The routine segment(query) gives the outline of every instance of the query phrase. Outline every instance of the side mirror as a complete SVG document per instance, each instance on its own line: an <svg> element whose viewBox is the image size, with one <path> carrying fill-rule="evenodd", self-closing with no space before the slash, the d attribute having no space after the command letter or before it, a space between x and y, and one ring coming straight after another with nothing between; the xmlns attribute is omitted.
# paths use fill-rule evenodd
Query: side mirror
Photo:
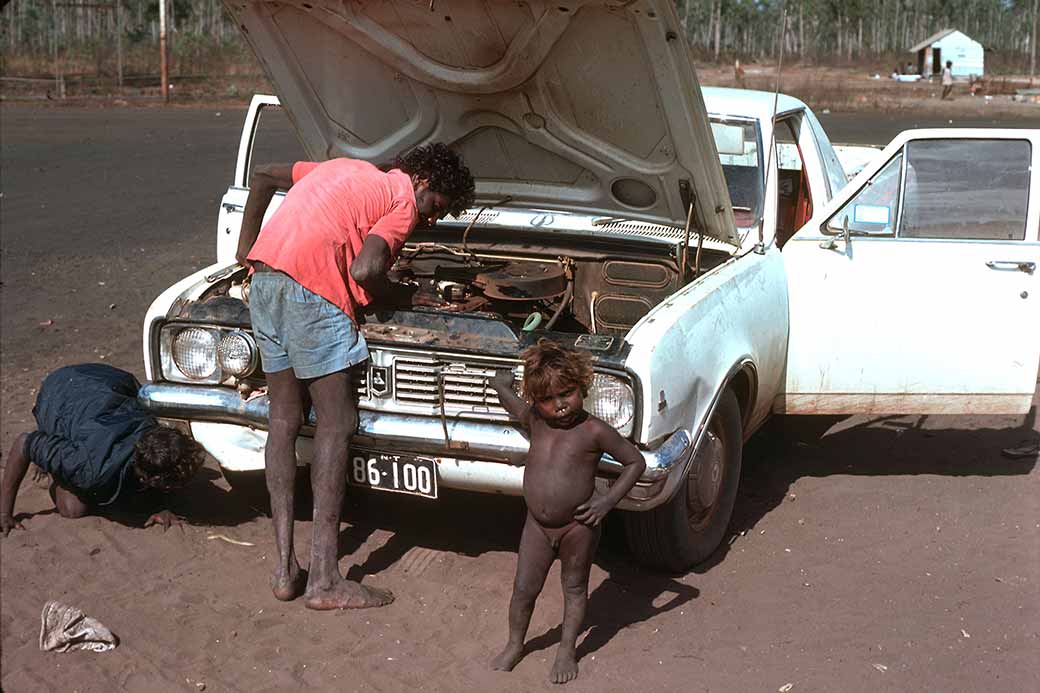
<svg viewBox="0 0 1040 693"><path fill-rule="evenodd" d="M841 235L847 249L851 240L851 235L849 229L849 221L847 213L843 218ZM836 247L836 237L824 229L824 232L831 236L819 244L819 247L826 250L834 250Z"/></svg>

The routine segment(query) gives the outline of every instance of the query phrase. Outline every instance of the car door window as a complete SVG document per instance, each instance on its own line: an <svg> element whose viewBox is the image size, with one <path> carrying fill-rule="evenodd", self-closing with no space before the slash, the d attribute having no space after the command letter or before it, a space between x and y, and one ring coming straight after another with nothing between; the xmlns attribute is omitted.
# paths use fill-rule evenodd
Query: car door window
<svg viewBox="0 0 1040 693"><path fill-rule="evenodd" d="M829 193L831 198L847 184L848 178L839 158L830 141L826 135L821 125L812 113L807 110L805 116L815 140L825 172Z"/></svg>
<svg viewBox="0 0 1040 693"><path fill-rule="evenodd" d="M285 109L276 105L266 105L261 110L254 133L249 165L246 170L251 170L254 165L275 163L292 163L302 160L309 160L301 144L295 129Z"/></svg>
<svg viewBox="0 0 1040 693"><path fill-rule="evenodd" d="M903 155L901 150L877 173L870 179L866 185L828 220L827 227L832 233L841 233L847 220L849 232L869 235L894 236L898 214L900 183Z"/></svg>
<svg viewBox="0 0 1040 693"><path fill-rule="evenodd" d="M905 146L907 162L899 237L926 239L1020 240L1025 239L1031 152L1030 142L1021 140L938 139L912 141Z"/></svg>
<svg viewBox="0 0 1040 693"><path fill-rule="evenodd" d="M802 125L802 115L799 113L777 121L774 131L776 143L776 162L778 174L777 186L778 198L776 239L778 246L782 247L791 236L812 216L813 204L812 193L807 174L807 168L804 162L804 154L799 143L799 135Z"/></svg>

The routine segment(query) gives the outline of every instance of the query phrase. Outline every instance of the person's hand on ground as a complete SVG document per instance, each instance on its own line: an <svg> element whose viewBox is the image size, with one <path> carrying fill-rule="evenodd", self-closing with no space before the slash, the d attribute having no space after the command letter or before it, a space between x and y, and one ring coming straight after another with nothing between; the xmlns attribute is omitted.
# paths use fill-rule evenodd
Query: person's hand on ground
<svg viewBox="0 0 1040 693"><path fill-rule="evenodd" d="M12 529L16 529L25 530L24 525L14 517L8 514L0 514L0 532L6 538Z"/></svg>
<svg viewBox="0 0 1040 693"><path fill-rule="evenodd" d="M155 525L162 525L164 534L173 525L181 526L184 519L180 517L168 510L164 510L151 515L146 521L144 525L145 528Z"/></svg>

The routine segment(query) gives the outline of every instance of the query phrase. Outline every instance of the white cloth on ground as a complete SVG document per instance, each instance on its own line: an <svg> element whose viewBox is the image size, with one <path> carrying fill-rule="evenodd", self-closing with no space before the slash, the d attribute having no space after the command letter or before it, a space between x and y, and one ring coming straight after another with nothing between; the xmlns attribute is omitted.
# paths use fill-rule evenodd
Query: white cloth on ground
<svg viewBox="0 0 1040 693"><path fill-rule="evenodd" d="M41 616L40 649L44 651L66 652L72 650L90 650L96 652L104 652L115 648L118 644L118 638L105 626L95 619L87 616L78 608L49 600L44 606Z"/></svg>

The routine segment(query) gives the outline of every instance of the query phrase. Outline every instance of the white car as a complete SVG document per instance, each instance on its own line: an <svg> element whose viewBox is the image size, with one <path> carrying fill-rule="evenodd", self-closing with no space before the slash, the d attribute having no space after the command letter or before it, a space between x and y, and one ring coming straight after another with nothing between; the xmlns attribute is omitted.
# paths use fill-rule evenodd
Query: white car
<svg viewBox="0 0 1040 693"><path fill-rule="evenodd" d="M397 263L449 302L470 303L469 313L418 309L370 318L362 327L373 358L357 375L361 419L348 470L350 484L435 498L441 488L520 495L527 442L486 382L494 367L518 367L518 352L543 336L593 355L597 375L586 406L642 449L647 472L621 505L632 553L645 564L679 570L708 557L723 538L738 488L742 443L773 413L1018 413L1029 409L1040 359L1037 263L1040 257L1040 130L921 130L902 133L847 185L843 166L815 117L801 101L779 96L765 93L700 89L671 0L651 0L622 5L607 1L545 5L493 1L431 11L425 3L353 3L238 0L227 4L272 80L308 158L349 156L387 163L398 151L429 141L446 141L461 152L477 181L478 210L414 233ZM263 469L267 399L249 326L247 275L233 260L260 116L278 107L278 98L256 97L247 115L234 176L219 210L217 260L157 297L144 320L144 351L148 379L140 398L158 416L193 433L230 477ZM598 485L610 486L619 465L604 457ZM300 464L309 461L311 428L297 442Z"/></svg>

